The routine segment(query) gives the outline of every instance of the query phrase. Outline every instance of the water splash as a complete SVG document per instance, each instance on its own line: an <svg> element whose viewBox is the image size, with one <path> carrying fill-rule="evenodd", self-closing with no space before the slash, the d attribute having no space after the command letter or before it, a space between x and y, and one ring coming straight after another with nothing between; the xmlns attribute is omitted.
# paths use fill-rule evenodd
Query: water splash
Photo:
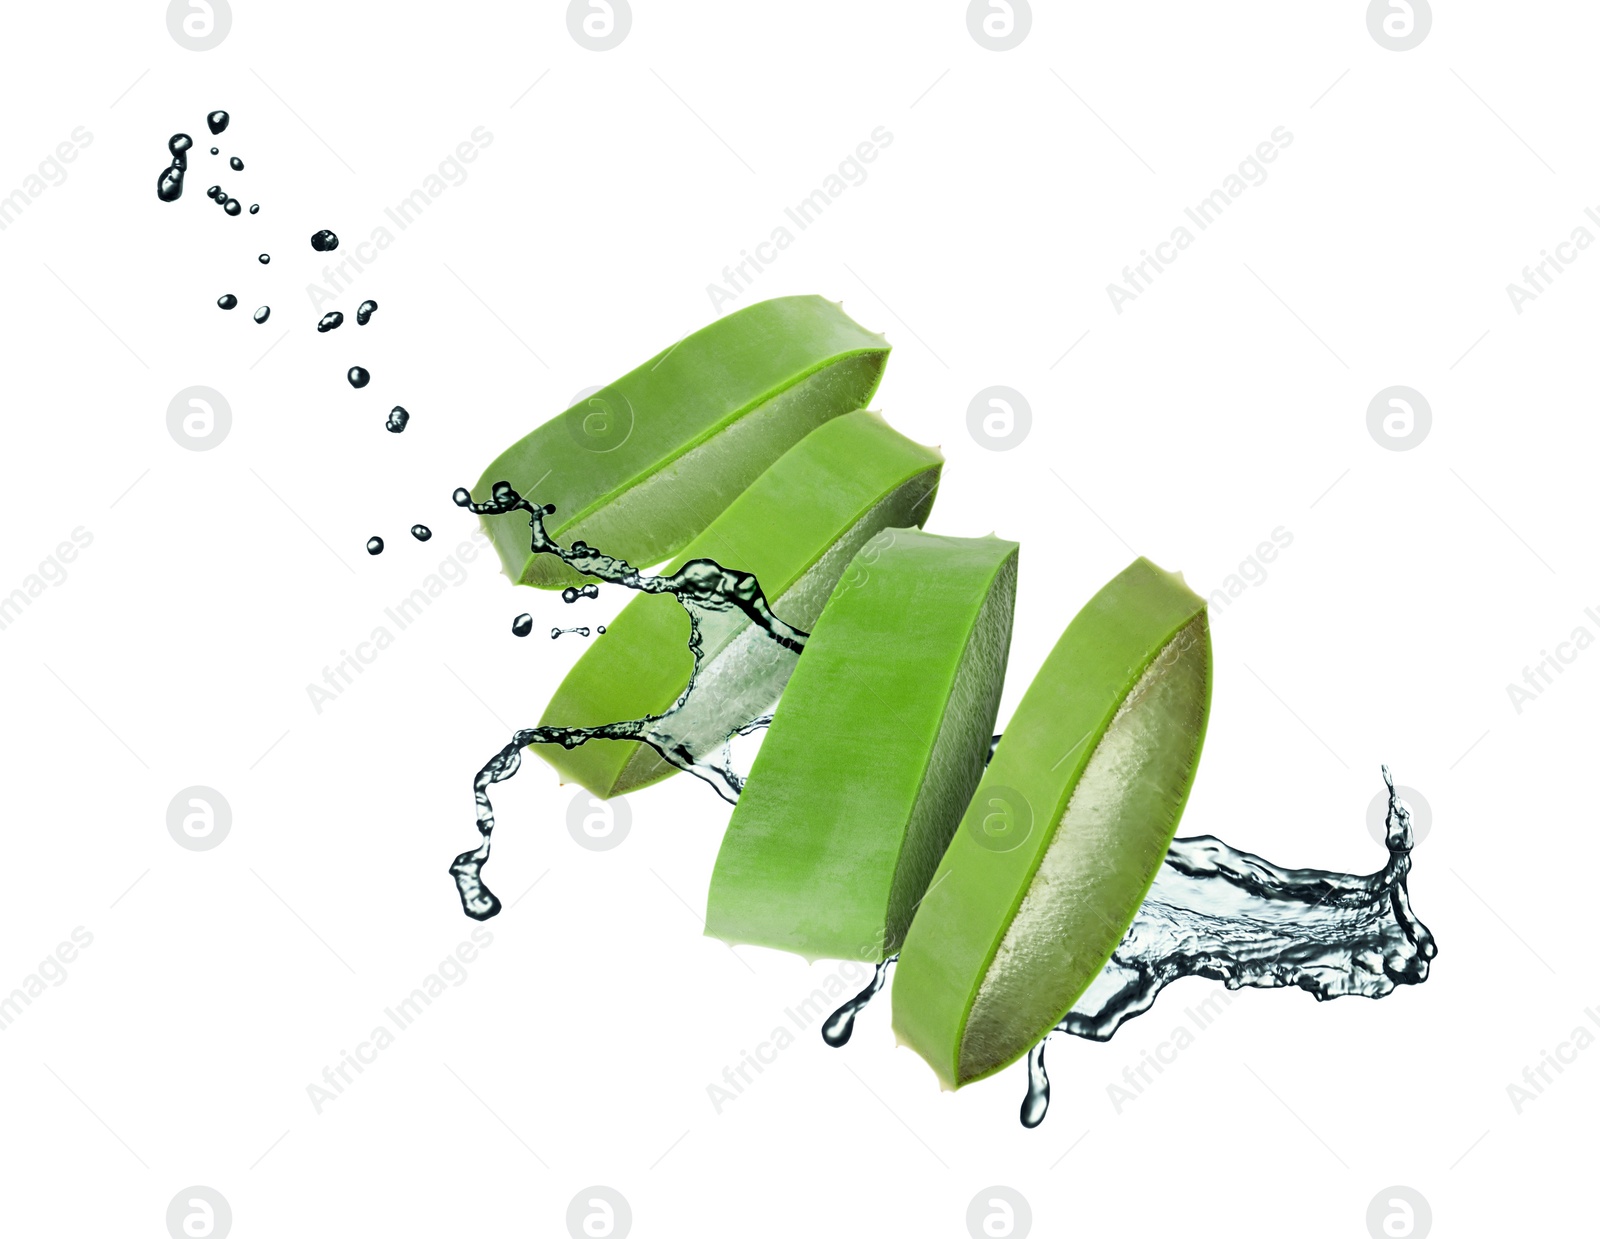
<svg viewBox="0 0 1600 1239"><path fill-rule="evenodd" d="M543 726L519 730L474 778L480 847L457 856L451 866L465 914L482 921L498 914L502 904L481 881L481 870L488 861L495 814L486 789L518 772L523 750L533 744L559 744L570 750L597 738L645 743L670 764L707 782L727 801L736 802L745 778L733 768L732 741L764 729L809 636L774 615L753 574L728 569L710 559L694 559L670 575L649 575L582 542L563 548L548 536L542 519L555 508L527 501L506 482L496 482L489 500L475 503L464 487L452 495L457 505L482 515L523 511L529 514L531 552L555 555L579 573L643 593L669 595L685 608L690 620L689 648L694 660L688 683L673 705L660 714L594 726ZM754 634L738 685L718 685L715 693L696 692L706 649L720 649L746 631Z"/></svg>
<svg viewBox="0 0 1600 1239"><path fill-rule="evenodd" d="M165 202L175 201L181 197L184 186L184 179L188 164L187 153L192 146L192 138L186 133L176 133L169 140L169 151L172 156L171 164L158 175L158 198Z"/></svg>
<svg viewBox="0 0 1600 1239"><path fill-rule="evenodd" d="M1174 840L1147 897L1106 966L1053 1031L1096 1041L1108 1041L1127 1020L1149 1011L1163 987L1184 976L1201 976L1222 982L1229 989L1299 987L1321 1001L1352 994L1381 999L1399 986L1424 983L1437 950L1433 935L1411 910L1407 885L1413 840L1410 815L1385 765L1383 772L1389 798L1385 832L1390 861L1378 872L1368 875L1280 867L1208 835ZM1042 1041L1029 1056L1030 1085L1023 1106L1024 1125L1037 1125L1049 1104Z"/></svg>
<svg viewBox="0 0 1600 1239"><path fill-rule="evenodd" d="M562 595L563 602L570 604L575 603L581 599L597 599L599 594L598 586L592 583L587 583L580 587L569 587L563 590Z"/></svg>
<svg viewBox="0 0 1600 1239"><path fill-rule="evenodd" d="M889 969L899 959L897 954L888 957L877 964L872 978L866 986L852 998L833 1012L824 1023L821 1030L824 1041L831 1047L838 1048L848 1043L852 1034L855 1019L882 988L887 978Z"/></svg>
<svg viewBox="0 0 1600 1239"><path fill-rule="evenodd" d="M591 630L587 627L581 627L565 628L553 627L551 630L551 639L556 640L561 636L569 633L587 637L591 634Z"/></svg>
<svg viewBox="0 0 1600 1239"><path fill-rule="evenodd" d="M1280 867L1207 835L1174 840L1143 905L1104 969L1052 1031L1096 1041L1108 1041L1125 1022L1149 1010L1164 987L1183 976L1201 976L1222 982L1229 989L1299 987L1321 1001L1348 995L1382 998L1399 986L1424 983L1437 948L1432 934L1411 911L1407 886L1413 842L1409 808L1397 796L1390 770L1382 768L1390 799L1385 829L1390 861L1379 872L1368 875ZM1028 1084L1019 1114L1023 1127L1037 1127L1049 1111L1050 1083L1044 1060L1049 1033L1027 1055ZM855 1018L881 988L891 959L879 965L871 984L832 1014L822 1027L824 1040L835 1048L848 1042Z"/></svg>

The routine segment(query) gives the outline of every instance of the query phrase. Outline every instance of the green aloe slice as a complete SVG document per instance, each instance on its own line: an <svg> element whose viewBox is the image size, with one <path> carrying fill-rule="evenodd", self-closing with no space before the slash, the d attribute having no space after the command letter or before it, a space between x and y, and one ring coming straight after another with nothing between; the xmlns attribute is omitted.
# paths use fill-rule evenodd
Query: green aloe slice
<svg viewBox="0 0 1600 1239"><path fill-rule="evenodd" d="M1141 558L1103 588L1073 620L1045 662L1016 710L907 935L893 983L893 1020L898 1038L926 1058L947 1088L959 1087L999 1070L1024 1054L1058 1022L1102 969L1144 899L1176 830L1198 765L1209 708L1212 672L1205 604L1181 580Z"/></svg>
<svg viewBox="0 0 1600 1239"><path fill-rule="evenodd" d="M795 668L723 838L710 886L706 933L729 941L779 948L807 956L879 961L895 952L982 774L991 739L1009 650L1017 571L1017 544L992 537L965 539L890 528L867 544L834 591Z"/></svg>
<svg viewBox="0 0 1600 1239"><path fill-rule="evenodd" d="M875 412L857 411L824 423L767 469L671 563L669 574L691 560L706 558L756 576L773 611L788 624L809 632L850 560L880 529L921 525L934 503L943 458L937 449L916 444L893 430ZM573 667L546 708L540 724L587 726L661 713L682 695L694 667L688 614L669 597L635 597ZM675 772L653 749L632 741L594 740L573 750L541 745L535 750L568 781L576 781L599 797L610 797L647 785ZM747 621L703 634L703 655L697 693L739 691L743 635L754 633ZM751 716L777 704L775 700L756 702Z"/></svg>
<svg viewBox="0 0 1600 1239"><path fill-rule="evenodd" d="M504 480L528 498L556 506L546 528L554 539L569 544L579 539L642 568L665 561L684 547L780 456L819 424L867 405L881 378L889 351L887 341L846 317L839 305L817 296L794 296L758 303L711 323L533 431L499 456L484 473L472 496L486 500L494 482ZM482 518L512 581L544 588L564 587L584 579L554 557L529 555L526 521L513 514Z"/></svg>

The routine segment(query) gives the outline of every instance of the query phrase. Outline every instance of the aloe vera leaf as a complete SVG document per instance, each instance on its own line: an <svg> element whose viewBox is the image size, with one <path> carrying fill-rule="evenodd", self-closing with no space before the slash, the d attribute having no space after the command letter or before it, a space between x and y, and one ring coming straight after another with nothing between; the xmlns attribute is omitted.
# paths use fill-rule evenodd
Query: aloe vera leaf
<svg viewBox="0 0 1600 1239"><path fill-rule="evenodd" d="M816 296L795 296L757 303L704 327L544 424L506 450L490 465L471 494L479 501L489 498L493 483L502 480L537 502L555 505L548 532L564 544L585 541L641 568L667 560L689 543L772 463L819 424L866 406L880 381L890 348L885 339L853 322L837 304ZM552 556L529 556L526 524L513 514L484 516L483 523L512 581L544 588L564 587L585 579Z"/></svg>
<svg viewBox="0 0 1600 1239"><path fill-rule="evenodd" d="M1200 759L1213 674L1205 605L1181 580L1141 558L1103 588L1069 625L1022 699L917 912L901 953L892 994L896 1035L929 1062L946 1088L959 1087L999 1070L1023 1055L1059 1021L1107 962L1145 897L1177 828Z"/></svg>
<svg viewBox="0 0 1600 1239"><path fill-rule="evenodd" d="M834 591L795 668L723 839L710 885L706 933L736 943L751 943L818 957L880 960L898 951L911 918L982 775L992 736L1009 648L1017 572L1018 544L996 538L961 539L890 528L868 543Z"/></svg>
<svg viewBox="0 0 1600 1239"><path fill-rule="evenodd" d="M705 558L755 575L774 613L796 628L808 632L855 553L884 527L920 526L932 507L943 459L938 450L917 444L894 431L875 412L857 411L822 424L755 480L666 570L670 574L692 560ZM694 668L688 614L669 598L642 596L631 601L571 669L545 710L540 724L590 726L659 714L681 697ZM596 740L572 750L543 746L535 750L568 781L578 782L597 796L610 797L652 783L675 772L655 751L634 741ZM703 634L697 699L740 692L744 672L754 626L734 623ZM776 697L755 703L749 718L776 705ZM739 711L723 709L724 719Z"/></svg>

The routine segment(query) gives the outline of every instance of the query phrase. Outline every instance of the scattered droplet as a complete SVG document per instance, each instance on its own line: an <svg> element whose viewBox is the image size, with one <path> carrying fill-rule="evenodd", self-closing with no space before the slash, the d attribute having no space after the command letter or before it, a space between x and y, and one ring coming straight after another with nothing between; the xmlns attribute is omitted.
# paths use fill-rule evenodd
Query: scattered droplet
<svg viewBox="0 0 1600 1239"><path fill-rule="evenodd" d="M263 305L256 310L253 315L254 321L258 324L265 323L268 319L270 315L270 307Z"/></svg>
<svg viewBox="0 0 1600 1239"><path fill-rule="evenodd" d="M587 583L580 587L568 587L562 592L563 601L570 604L584 598L592 599L597 598L599 593L597 584Z"/></svg>
<svg viewBox="0 0 1600 1239"><path fill-rule="evenodd" d="M161 201L168 202L174 201L181 197L184 184L184 170L175 163L167 168L163 169L158 178L158 197Z"/></svg>
<svg viewBox="0 0 1600 1239"><path fill-rule="evenodd" d="M210 154L214 156L219 155L219 148L214 146L210 150Z"/></svg>
<svg viewBox="0 0 1600 1239"><path fill-rule="evenodd" d="M324 315L317 323L317 332L324 333L333 330L341 325L344 317L342 313L337 311L333 311Z"/></svg>
<svg viewBox="0 0 1600 1239"><path fill-rule="evenodd" d="M236 216L242 212L242 205L237 199L229 198L224 205L225 212L230 216Z"/></svg>
<svg viewBox="0 0 1600 1239"><path fill-rule="evenodd" d="M378 309L378 302L371 300L366 300L361 303L356 312L356 319L358 326L366 325L374 312Z"/></svg>
<svg viewBox="0 0 1600 1239"><path fill-rule="evenodd" d="M347 378L351 386L358 389L365 387L370 381L370 373L360 366L352 366L347 373Z"/></svg>
<svg viewBox="0 0 1600 1239"><path fill-rule="evenodd" d="M368 540L366 547L369 555L379 555L384 549L384 542L381 537L375 536Z"/></svg>
<svg viewBox="0 0 1600 1239"><path fill-rule="evenodd" d="M266 253L258 254L258 261L264 265L270 263L270 255Z"/></svg>
<svg viewBox="0 0 1600 1239"><path fill-rule="evenodd" d="M227 128L230 120L229 112L218 110L208 114L207 123L211 133L215 135L219 134Z"/></svg>
<svg viewBox="0 0 1600 1239"><path fill-rule="evenodd" d="M249 208L249 213L254 214L259 213L259 204L252 204Z"/></svg>
<svg viewBox="0 0 1600 1239"><path fill-rule="evenodd" d="M462 487L456 489L452 494L452 500L457 506L464 507L468 505L471 501L470 493L466 488Z"/></svg>
<svg viewBox="0 0 1600 1239"><path fill-rule="evenodd" d="M189 135L182 133L176 133L169 140L169 151L175 156L181 156L192 147L192 139Z"/></svg>
<svg viewBox="0 0 1600 1239"><path fill-rule="evenodd" d="M217 304L221 309L230 310L236 307L238 303L237 296L231 294L225 294L218 298Z"/></svg>
<svg viewBox="0 0 1600 1239"><path fill-rule="evenodd" d="M245 168L242 159L238 155L230 158L229 162L230 168L235 171L241 171Z"/></svg>
<svg viewBox="0 0 1600 1239"><path fill-rule="evenodd" d="M573 633L585 637L590 636L590 629L587 627L577 627L573 628L551 628L551 639L554 640L567 633Z"/></svg>
<svg viewBox="0 0 1600 1239"><path fill-rule="evenodd" d="M310 242L313 249L319 252L335 251L339 245L338 236L332 230L324 229L313 234Z"/></svg>
<svg viewBox="0 0 1600 1239"><path fill-rule="evenodd" d="M386 423L386 429L393 433L400 433L404 431L409 420L409 414L406 409L401 406L395 406L388 416Z"/></svg>
<svg viewBox="0 0 1600 1239"><path fill-rule="evenodd" d="M217 199L222 192L220 185L214 185L208 188L207 193L208 198Z"/></svg>
<svg viewBox="0 0 1600 1239"><path fill-rule="evenodd" d="M517 616L513 621L512 628L513 634L518 637L527 637L532 631L532 618L530 614L525 613Z"/></svg>
<svg viewBox="0 0 1600 1239"><path fill-rule="evenodd" d="M599 625L596 631L598 635L603 635L606 631L606 627L603 625Z"/></svg>
<svg viewBox="0 0 1600 1239"><path fill-rule="evenodd" d="M420 524L412 526L410 531L413 537L420 542L425 542L432 538L432 531L427 526Z"/></svg>

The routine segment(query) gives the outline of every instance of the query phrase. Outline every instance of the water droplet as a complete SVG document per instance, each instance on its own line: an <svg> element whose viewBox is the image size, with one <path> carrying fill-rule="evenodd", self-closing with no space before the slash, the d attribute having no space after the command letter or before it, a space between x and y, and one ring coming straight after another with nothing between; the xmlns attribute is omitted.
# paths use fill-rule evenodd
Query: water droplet
<svg viewBox="0 0 1600 1239"><path fill-rule="evenodd" d="M239 156L230 157L229 164L230 168L235 171L241 171L245 168L242 160Z"/></svg>
<svg viewBox="0 0 1600 1239"><path fill-rule="evenodd" d="M268 319L270 315L270 307L263 305L256 310L253 315L254 321L258 324L265 323Z"/></svg>
<svg viewBox="0 0 1600 1239"><path fill-rule="evenodd" d="M375 536L368 540L366 547L369 555L379 555L384 549L384 542L381 537Z"/></svg>
<svg viewBox="0 0 1600 1239"><path fill-rule="evenodd" d="M319 252L326 252L336 250L339 245L338 235L327 229L322 229L312 235L310 243L313 249Z"/></svg>
<svg viewBox="0 0 1600 1239"><path fill-rule="evenodd" d="M210 150L210 154L214 156L219 155L219 148L214 146Z"/></svg>
<svg viewBox="0 0 1600 1239"><path fill-rule="evenodd" d="M371 300L366 300L361 303L356 312L356 319L358 326L366 325L374 312L378 309L378 302Z"/></svg>
<svg viewBox="0 0 1600 1239"><path fill-rule="evenodd" d="M578 600L579 594L576 588L570 587L563 590L562 598L564 602L570 604L574 603Z"/></svg>
<svg viewBox="0 0 1600 1239"><path fill-rule="evenodd" d="M220 134L228 127L230 119L229 113L223 110L218 110L209 113L206 119L210 132L214 135Z"/></svg>
<svg viewBox="0 0 1600 1239"><path fill-rule="evenodd" d="M532 631L532 618L530 614L525 613L518 616L513 620L512 629L514 635L520 637L527 637Z"/></svg>
<svg viewBox="0 0 1600 1239"><path fill-rule="evenodd" d="M165 203L175 201L182 196L184 184L184 169L175 164L163 169L158 178L158 198Z"/></svg>
<svg viewBox="0 0 1600 1239"><path fill-rule="evenodd" d="M249 208L249 213L254 214L259 213L259 204L252 204Z"/></svg>
<svg viewBox="0 0 1600 1239"><path fill-rule="evenodd" d="M237 199L229 198L224 205L225 212L230 216L236 216L242 212L242 205Z"/></svg>
<svg viewBox="0 0 1600 1239"><path fill-rule="evenodd" d="M236 307L238 303L237 297L230 293L225 294L218 298L217 305L224 310L230 310Z"/></svg>
<svg viewBox="0 0 1600 1239"><path fill-rule="evenodd" d="M181 156L192 147L192 138L184 133L176 133L169 140L169 151L175 156Z"/></svg>
<svg viewBox="0 0 1600 1239"><path fill-rule="evenodd" d="M410 416L406 409L401 406L395 406L388 416L386 423L386 429L394 434L404 432ZM465 494L465 491L458 491L457 494ZM458 505L463 501L457 500Z"/></svg>
<svg viewBox="0 0 1600 1239"><path fill-rule="evenodd" d="M351 386L358 389L365 387L370 381L370 373L360 366L352 366L347 373L347 378Z"/></svg>
<svg viewBox="0 0 1600 1239"><path fill-rule="evenodd" d="M596 631L598 635L603 635L606 631L606 627L603 625L599 625Z"/></svg>
<svg viewBox="0 0 1600 1239"><path fill-rule="evenodd" d="M266 253L258 254L258 261L264 265L270 263L270 255Z"/></svg>
<svg viewBox="0 0 1600 1239"><path fill-rule="evenodd" d="M317 323L317 332L324 333L335 329L342 324L344 317L342 313L337 311L333 311L324 315Z"/></svg>
<svg viewBox="0 0 1600 1239"><path fill-rule="evenodd" d="M208 198L217 199L222 192L220 185L214 185L208 188L207 193Z"/></svg>
<svg viewBox="0 0 1600 1239"><path fill-rule="evenodd" d="M432 536L432 531L427 526L420 524L412 526L410 531L413 537L422 542L428 541Z"/></svg>

